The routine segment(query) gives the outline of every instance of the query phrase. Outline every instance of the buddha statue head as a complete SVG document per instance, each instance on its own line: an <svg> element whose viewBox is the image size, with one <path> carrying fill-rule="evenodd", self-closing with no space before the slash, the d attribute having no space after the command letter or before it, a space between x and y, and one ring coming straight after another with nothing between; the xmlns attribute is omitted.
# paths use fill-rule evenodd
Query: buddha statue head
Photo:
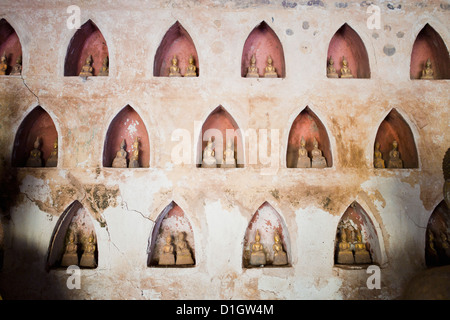
<svg viewBox="0 0 450 320"><path fill-rule="evenodd" d="M123 139L120 145L120 149L123 150L125 149L125 144L126 146L125 141L125 139Z"/></svg>
<svg viewBox="0 0 450 320"><path fill-rule="evenodd" d="M139 139L136 135L133 145L134 150L137 150L139 146Z"/></svg>
<svg viewBox="0 0 450 320"><path fill-rule="evenodd" d="M177 66L178 62L178 58L177 60L176 55L174 55L171 61L173 66Z"/></svg>
<svg viewBox="0 0 450 320"><path fill-rule="evenodd" d="M86 60L86 65L91 65L93 60L92 57L92 55L89 55Z"/></svg>
<svg viewBox="0 0 450 320"><path fill-rule="evenodd" d="M255 242L258 243L259 243L261 238L260 239L260 235L259 230L257 230L255 236Z"/></svg>
<svg viewBox="0 0 450 320"><path fill-rule="evenodd" d="M34 143L34 149L38 149L40 145L40 137L37 137Z"/></svg>
<svg viewBox="0 0 450 320"><path fill-rule="evenodd" d="M255 66L256 64L256 59L255 54L253 54L250 60L250 64L251 66Z"/></svg>
<svg viewBox="0 0 450 320"><path fill-rule="evenodd" d="M4 52L0 59L1 63L1 64L5 64L7 63L7 59L6 52Z"/></svg>
<svg viewBox="0 0 450 320"><path fill-rule="evenodd" d="M398 147L398 143L395 139L392 144L394 150L397 150Z"/></svg>

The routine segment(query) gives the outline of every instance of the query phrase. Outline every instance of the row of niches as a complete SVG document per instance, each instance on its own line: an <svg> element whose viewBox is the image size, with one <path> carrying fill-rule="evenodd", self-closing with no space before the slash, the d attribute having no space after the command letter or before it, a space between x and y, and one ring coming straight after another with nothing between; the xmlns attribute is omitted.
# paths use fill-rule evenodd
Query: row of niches
<svg viewBox="0 0 450 320"><path fill-rule="evenodd" d="M244 137L249 135L249 154L258 152L250 148L252 139L249 134L242 132L234 119L222 106L218 106L204 121L196 150L196 166L204 168L244 168ZM127 104L114 118L109 125L104 141L103 154L103 167L124 168L150 168L150 142L146 126L134 108ZM13 167L58 167L58 134L52 118L42 107L38 106L25 117L18 129L14 143L11 162ZM334 166L330 140L326 129L319 117L307 106L297 115L290 128L287 144L286 163L287 168L326 168ZM379 126L374 143L374 167L395 169L410 168L418 168L419 164L418 154L413 133L403 117L396 109L392 109ZM179 159L183 159L183 153L190 154L190 150L178 150ZM188 162L178 162L178 164L189 164L193 159L187 159ZM252 138L257 139L257 132Z"/></svg>
<svg viewBox="0 0 450 320"><path fill-rule="evenodd" d="M286 78L286 68L283 47L281 41L267 22L263 21L251 31L244 44L241 62L241 76L248 78ZM99 29L92 21L88 19L73 36L67 50L64 66L64 76L75 76L88 77L109 75L109 50L105 39ZM199 56L193 41L189 34L178 21L168 29L160 44L154 57L153 76L158 77L197 77L200 73ZM330 41L327 54L326 73L329 78L370 78L371 74L369 60L365 45L355 30L346 23L339 28ZM417 36L412 49L410 68L410 79L450 79L450 60L447 47L441 37L430 25L426 24ZM0 63L0 75L20 75L22 68L22 48L19 38L14 30L6 20L2 19L0 23L0 53L2 57Z"/></svg>

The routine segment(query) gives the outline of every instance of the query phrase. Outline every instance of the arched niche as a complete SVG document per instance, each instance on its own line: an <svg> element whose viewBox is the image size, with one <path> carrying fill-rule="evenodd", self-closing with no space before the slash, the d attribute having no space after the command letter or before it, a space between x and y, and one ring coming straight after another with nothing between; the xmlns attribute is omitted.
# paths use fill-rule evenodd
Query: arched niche
<svg viewBox="0 0 450 320"><path fill-rule="evenodd" d="M186 69L189 64L189 58L192 54L194 61L194 63L197 69L197 77L200 71L198 55L193 41L189 34L177 20L168 30L162 40L156 52L154 62L153 75L159 77L169 77L169 68L171 65L171 61L174 56L177 57L181 75L185 74Z"/></svg>
<svg viewBox="0 0 450 320"><path fill-rule="evenodd" d="M345 57L348 63L348 65L354 78L370 78L370 67L368 55L364 44L357 32L350 27L346 22L337 31L332 38L329 44L327 56L327 64L331 56L334 61L334 66L339 77L341 76L342 59Z"/></svg>
<svg viewBox="0 0 450 320"><path fill-rule="evenodd" d="M49 114L41 107L37 106L26 116L19 127L15 138L12 156L12 165L16 167L23 167L27 166L27 160L30 156L30 152L34 149L34 144L37 138L39 138L40 144L39 148L41 152L42 166L43 167L47 165L47 161L54 149L54 145L55 141L58 141L58 134L53 121Z"/></svg>
<svg viewBox="0 0 450 320"><path fill-rule="evenodd" d="M10 74L13 66L15 65L18 59L20 59L20 64L22 64L21 60L22 54L22 49L20 41L14 29L5 19L0 19L0 57L4 54L6 55L8 67L6 71L6 75Z"/></svg>
<svg viewBox="0 0 450 320"><path fill-rule="evenodd" d="M403 162L403 168L418 168L419 164L418 155L413 134L410 127L400 113L394 108L390 112L381 123L377 132L374 147L377 142L380 144L380 150L383 156L386 168L388 167L389 153L393 148L392 144L395 139L398 143L398 149L401 159Z"/></svg>
<svg viewBox="0 0 450 320"><path fill-rule="evenodd" d="M422 75L422 71L427 60L430 59L432 66L434 79L450 79L450 63L449 52L443 40L437 32L428 24L426 24L419 33L414 43L411 55L410 72L410 79L420 79Z"/></svg>
<svg viewBox="0 0 450 320"><path fill-rule="evenodd" d="M226 145L228 140L232 141L236 163L236 167L240 168L244 167L244 150L242 133L233 117L221 106L219 106L212 111L203 124L200 138L198 144L198 149L197 166L201 168L203 153L209 139L211 138L214 148L216 161L219 168L223 162L223 153L226 149Z"/></svg>
<svg viewBox="0 0 450 320"><path fill-rule="evenodd" d="M446 265L450 265L450 211L443 199L436 207L430 217L427 225L426 236L425 257L427 267L430 267Z"/></svg>
<svg viewBox="0 0 450 320"><path fill-rule="evenodd" d="M266 258L266 262L265 267L285 267L290 266L290 242L287 228L280 214L266 201L258 209L252 217L249 223L245 233L243 247L243 267L246 268L260 267L260 265L253 265L249 262L251 261L252 245L255 241L256 232L258 232L260 236L260 243L263 245ZM273 246L275 242L274 238L275 234L279 235L280 240L283 250L286 254L287 264L283 265L274 265L274 251Z"/></svg>
<svg viewBox="0 0 450 320"><path fill-rule="evenodd" d="M256 67L258 68L259 76L264 78L264 71L267 64L268 55L273 59L273 65L276 69L277 74L279 78L285 78L286 74L285 61L283 47L278 37L271 27L264 21L263 21L253 29L247 38L244 45L243 50L241 64L241 76L246 77L251 58L255 54L256 62Z"/></svg>
<svg viewBox="0 0 450 320"><path fill-rule="evenodd" d="M73 36L68 47L65 60L64 71L64 76L79 76L81 69L86 63L86 60L91 54L92 58L93 76L97 76L101 69L104 59L109 56L107 43L98 27L90 20L89 20L81 26Z"/></svg>
<svg viewBox="0 0 450 320"><path fill-rule="evenodd" d="M327 167L332 167L333 163L330 141L325 127L316 114L307 106L295 119L291 126L288 141L286 160L286 164L288 168L297 168L298 153L301 143L302 136L305 140L306 144L305 148L307 149L309 158L311 156L311 152L313 149L313 142L315 138L318 142L318 147L321 151L327 162Z"/></svg>
<svg viewBox="0 0 450 320"><path fill-rule="evenodd" d="M98 264L98 252L97 239L94 226L88 212L86 210L79 201L75 200L66 209L60 217L57 222L52 235L49 246L46 269L68 268L68 260L71 265L77 265L81 268L96 268ZM95 265L85 264L85 254L88 250L89 237L93 237L93 243L95 246L94 257ZM67 246L71 234L74 234L74 244L76 247L76 257L72 259L67 259Z"/></svg>
<svg viewBox="0 0 450 320"><path fill-rule="evenodd" d="M381 264L382 256L381 249L378 236L374 225L370 218L358 202L355 201L348 207L342 216L337 227L336 233L334 263L338 266L350 266L355 267L371 264ZM340 245L343 241L342 234L345 232L348 245L349 255L346 255L345 250L340 249ZM363 250L359 251L358 248L359 247L358 242L363 244L362 246ZM358 239L358 232L361 236L361 239ZM363 254L368 252L368 255Z"/></svg>
<svg viewBox="0 0 450 320"><path fill-rule="evenodd" d="M140 167L149 167L150 159L150 146L148 134L145 124L137 112L129 104L116 115L109 126L105 139L103 155L103 167L112 167L112 164L115 157L120 148L121 143L124 139L127 153L127 163L129 164L134 141L138 137L139 145L139 163Z"/></svg>
<svg viewBox="0 0 450 320"><path fill-rule="evenodd" d="M173 201L169 205L165 207L158 217L155 224L150 238L149 239L149 245L147 265L150 267L191 267L195 266L195 250L194 233L188 218L180 207ZM187 248L191 255L193 264L178 264L179 260L177 246L177 239L180 234L183 234L185 242L187 243ZM160 263L160 258L169 235L171 239L171 245L173 246L174 260L174 264L166 264Z"/></svg>

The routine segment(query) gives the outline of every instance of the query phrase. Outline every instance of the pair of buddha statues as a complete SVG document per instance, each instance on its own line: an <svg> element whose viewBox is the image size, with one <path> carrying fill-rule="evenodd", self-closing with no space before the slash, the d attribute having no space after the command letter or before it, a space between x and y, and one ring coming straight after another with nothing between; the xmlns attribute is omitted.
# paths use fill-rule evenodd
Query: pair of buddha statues
<svg viewBox="0 0 450 320"><path fill-rule="evenodd" d="M0 75L6 75L8 72L8 65L6 52L4 52L2 56L0 58ZM22 58L23 57L19 56L16 61L16 64L12 67L10 72L9 75L21 75L22 69Z"/></svg>
<svg viewBox="0 0 450 320"><path fill-rule="evenodd" d="M372 263L371 255L367 247L365 242L363 242L362 237L361 230L352 227L348 228L342 226L340 229L340 238L338 244L337 251L337 264L344 264L348 265L355 264L368 264ZM355 238L356 233L356 240Z"/></svg>
<svg viewBox="0 0 450 320"><path fill-rule="evenodd" d="M249 264L253 266L263 266L267 264L266 254L263 246L260 241L261 239L259 232L259 230L256 230L255 238L255 242L251 243L251 248L250 259ZM272 247L274 255L272 265L280 266L288 264L287 255L283 248L279 234L275 231L274 238L274 243Z"/></svg>
<svg viewBox="0 0 450 320"><path fill-rule="evenodd" d="M450 242L448 238L447 228L442 228L437 231L438 236L428 227L426 234L427 239L426 244L426 252L427 264L431 266L447 265L450 264Z"/></svg>
<svg viewBox="0 0 450 320"><path fill-rule="evenodd" d="M403 168L403 162L400 157L400 154L398 150L398 143L395 139L392 144L392 149L389 153L389 159L387 164L387 168ZM385 168L385 161L383 160L383 156L380 150L380 143L376 141L375 145L374 158L374 167L377 168Z"/></svg>
<svg viewBox="0 0 450 320"><path fill-rule="evenodd" d="M79 259L78 252L78 245L76 237L73 231L70 231L68 240L66 244L65 251L62 258L61 266L66 267L73 265L88 268L93 268L97 267L97 264L95 256L96 246L95 238L93 232L89 236L86 243L82 244L83 250L82 254L81 259Z"/></svg>
<svg viewBox="0 0 450 320"><path fill-rule="evenodd" d="M92 66L93 60L92 55L89 55L86 59L84 64L79 74L80 77L85 77L94 76L94 70ZM108 76L109 74L109 58L107 55L103 60L102 66L99 73L98 72L98 76Z"/></svg>
<svg viewBox="0 0 450 320"><path fill-rule="evenodd" d="M207 142L207 144L203 152L202 164L202 168L217 168L217 160L215 156L215 151L213 147L213 143L210 137ZM226 149L223 155L223 162L221 165L222 168L236 168L236 162L234 150L231 140L227 140Z"/></svg>
<svg viewBox="0 0 450 320"><path fill-rule="evenodd" d="M138 168L140 167L139 162L139 140L137 136L134 141L132 150L130 158L129 164L127 164L127 157L128 153L125 149L126 143L125 145L125 140L122 140L119 151L117 151L116 156L113 160L112 165L113 168Z"/></svg>
<svg viewBox="0 0 450 320"><path fill-rule="evenodd" d="M266 66L264 70L264 78L278 78L278 73L277 75L276 69L273 65L273 60L270 55L269 55L267 59ZM256 66L256 58L254 54L253 54L250 60L250 65L247 70L246 78L259 78L259 71L257 67Z"/></svg>
<svg viewBox="0 0 450 320"><path fill-rule="evenodd" d="M341 73L340 78L353 78L352 72L351 71L348 65L348 62L344 56L343 55L342 62L342 68L340 69ZM339 76L334 66L334 61L330 55L330 58L327 67L327 77L330 78L339 78Z"/></svg>
<svg viewBox="0 0 450 320"><path fill-rule="evenodd" d="M171 65L169 68L169 77L182 77L179 66L178 65L178 60L175 54L174 56L171 60ZM189 63L183 76L186 77L197 77L197 68L194 63L194 59L193 55L190 55L188 61Z"/></svg>
<svg viewBox="0 0 450 320"><path fill-rule="evenodd" d="M302 136L300 144L300 147L298 151L297 168L323 168L327 167L327 163L326 158L322 155L322 151L318 147L318 142L314 136L313 143L313 149L311 152L311 159L308 155L308 152L306 148L306 141Z"/></svg>
<svg viewBox="0 0 450 320"><path fill-rule="evenodd" d="M162 266L175 265L193 265L194 263L189 246L185 238L185 232L178 232L176 240L175 245L172 244L172 236L169 234L165 237L166 243L163 247L159 256L158 264Z"/></svg>
<svg viewBox="0 0 450 320"><path fill-rule="evenodd" d="M40 137L37 137L34 143L34 147L30 152L30 154L26 162L26 167L43 167L43 164L42 153L40 149ZM45 164L46 167L55 167L57 166L58 156L58 143L57 139L56 139L53 146L53 150L50 155Z"/></svg>

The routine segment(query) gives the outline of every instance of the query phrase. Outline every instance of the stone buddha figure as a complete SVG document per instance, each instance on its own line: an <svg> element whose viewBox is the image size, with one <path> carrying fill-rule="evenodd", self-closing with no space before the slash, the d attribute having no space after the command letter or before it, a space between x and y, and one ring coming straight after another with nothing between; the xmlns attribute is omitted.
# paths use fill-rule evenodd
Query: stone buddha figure
<svg viewBox="0 0 450 320"><path fill-rule="evenodd" d="M113 161L112 166L114 168L127 168L127 161L126 156L127 158L127 153L125 150L125 140L122 140L119 151L116 154L116 156Z"/></svg>
<svg viewBox="0 0 450 320"><path fill-rule="evenodd" d="M258 68L256 66L256 58L254 54L253 54L250 60L250 65L248 68L246 76L248 78L259 78Z"/></svg>
<svg viewBox="0 0 450 320"><path fill-rule="evenodd" d="M190 55L189 59L189 63L186 69L186 71L184 75L186 77L195 77L197 76L196 67L194 63L194 59L192 55Z"/></svg>
<svg viewBox="0 0 450 320"><path fill-rule="evenodd" d="M109 58L110 57L106 56L103 61L101 69L98 75L99 76L109 76Z"/></svg>
<svg viewBox="0 0 450 320"><path fill-rule="evenodd" d="M207 144L203 152L202 167L205 168L216 168L217 166L217 161L215 157L215 152L214 152L212 143L211 136L208 140Z"/></svg>
<svg viewBox="0 0 450 320"><path fill-rule="evenodd" d="M77 251L77 245L75 236L73 232L70 232L68 241L66 245L64 254L61 262L61 266L66 267L73 265L78 265L79 261Z"/></svg>
<svg viewBox="0 0 450 320"><path fill-rule="evenodd" d="M327 163L325 157L322 156L322 152L318 147L318 142L315 137L313 143L314 146L313 150L311 152L312 158L312 162L311 167L314 168L323 168L327 167Z"/></svg>
<svg viewBox="0 0 450 320"><path fill-rule="evenodd" d="M139 141L137 136L133 144L129 166L129 168L138 168L140 167L139 162Z"/></svg>
<svg viewBox="0 0 450 320"><path fill-rule="evenodd" d="M56 139L53 146L53 150L50 155L46 162L46 167L55 167L57 166L58 156L58 140Z"/></svg>
<svg viewBox="0 0 450 320"><path fill-rule="evenodd" d="M181 77L180 68L179 70L178 64L178 60L175 55L174 56L171 61L171 65L169 69L169 77Z"/></svg>
<svg viewBox="0 0 450 320"><path fill-rule="evenodd" d="M12 68L10 74L11 75L21 75L22 69L22 56L19 56L16 61L16 63Z"/></svg>
<svg viewBox="0 0 450 320"><path fill-rule="evenodd" d="M79 76L82 77L84 77L93 76L93 72L92 61L93 63L92 55L89 55L86 59L85 64L81 69Z"/></svg>
<svg viewBox="0 0 450 320"><path fill-rule="evenodd" d="M41 159L42 154L40 150L39 149L40 143L40 139L41 138L37 137L34 143L34 147L31 151L26 163L26 167L42 167L42 157Z"/></svg>
<svg viewBox="0 0 450 320"><path fill-rule="evenodd" d="M250 265L259 266L265 265L266 263L266 257L263 246L260 242L260 237L259 230L257 230L256 233L255 237L255 241L251 246Z"/></svg>
<svg viewBox="0 0 450 320"><path fill-rule="evenodd" d="M235 168L236 166L236 162L234 150L231 140L228 140L226 145L226 149L224 152L224 157L222 167L227 168Z"/></svg>
<svg viewBox="0 0 450 320"><path fill-rule="evenodd" d="M389 153L389 154L388 168L403 168L403 163L401 159L400 158L400 154L398 150L397 151L398 145L398 143L395 139L392 144L393 148Z"/></svg>
<svg viewBox="0 0 450 320"><path fill-rule="evenodd" d="M327 69L327 77L330 78L339 78L339 77L334 66L334 61L330 55L330 58L328 62Z"/></svg>
<svg viewBox="0 0 450 320"><path fill-rule="evenodd" d="M174 265L175 263L174 251L174 247L172 244L172 238L170 234L169 233L166 237L166 243L162 249L162 252L160 253L158 265Z"/></svg>
<svg viewBox="0 0 450 320"><path fill-rule="evenodd" d="M353 76L349 67L348 68L348 63L344 56L342 62L341 74L341 78L353 78Z"/></svg>
<svg viewBox="0 0 450 320"><path fill-rule="evenodd" d="M340 264L354 264L354 260L353 253L351 248L351 244L347 241L347 231L345 228L341 228L340 233L340 240L338 244L338 250L337 263Z"/></svg>
<svg viewBox="0 0 450 320"><path fill-rule="evenodd" d="M0 59L0 75L6 75L7 70L8 68L6 52L5 54L4 52Z"/></svg>
<svg viewBox="0 0 450 320"><path fill-rule="evenodd" d="M95 268L97 265L95 258L95 253L96 247L95 240L93 232L89 235L88 241L85 245L84 251L81 258L80 262L80 266L85 267L91 268Z"/></svg>
<svg viewBox="0 0 450 320"><path fill-rule="evenodd" d="M311 166L311 160L308 156L308 152L305 146L306 146L306 142L304 138L303 137L301 138L300 147L298 153L297 168L310 168Z"/></svg>
<svg viewBox="0 0 450 320"><path fill-rule="evenodd" d="M377 142L375 143L374 160L374 167L377 168L385 168L385 163L383 159L382 158L382 154L380 150L379 151L380 146L379 142Z"/></svg>
<svg viewBox="0 0 450 320"><path fill-rule="evenodd" d="M190 265L194 264L190 250L186 241L184 232L180 232L177 237L176 250L176 265Z"/></svg>
<svg viewBox="0 0 450 320"><path fill-rule="evenodd" d="M370 254L366 247L366 245L362 240L362 236L361 232L358 228L356 231L356 242L354 243L355 253L354 257L356 265L357 264L367 264L372 263L372 258L371 260Z"/></svg>
<svg viewBox="0 0 450 320"><path fill-rule="evenodd" d="M277 231L276 233L275 231L274 238L273 250L274 254L273 265L285 265L288 263L287 260L287 255L283 248L280 237Z"/></svg>
<svg viewBox="0 0 450 320"><path fill-rule="evenodd" d="M264 77L267 78L277 78L278 76L276 72L276 69L273 65L273 61L270 55L269 54L267 61L267 65L265 69Z"/></svg>
<svg viewBox="0 0 450 320"><path fill-rule="evenodd" d="M425 64L425 68L422 71L421 79L425 79L430 80L434 79L433 72L434 74L431 64L431 60L428 58Z"/></svg>

